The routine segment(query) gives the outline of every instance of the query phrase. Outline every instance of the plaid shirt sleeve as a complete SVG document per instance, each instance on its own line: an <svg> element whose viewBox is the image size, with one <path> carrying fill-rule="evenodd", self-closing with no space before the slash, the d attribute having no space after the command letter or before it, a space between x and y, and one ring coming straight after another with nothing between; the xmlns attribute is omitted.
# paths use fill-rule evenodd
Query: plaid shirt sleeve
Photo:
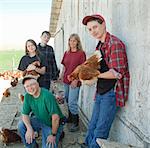
<svg viewBox="0 0 150 148"><path fill-rule="evenodd" d="M118 72L122 74L122 79L118 79L118 81L117 81L115 90L116 92L116 102L117 106L123 107L124 105L125 107L125 102L128 98L129 81L129 77L128 66L127 58L125 50L125 47L123 43L121 45L120 41L119 43L114 43L111 48L111 54L110 58L109 67L114 69Z"/></svg>
<svg viewBox="0 0 150 148"><path fill-rule="evenodd" d="M114 43L111 47L111 53L109 59L110 57L109 61L108 66L110 69L114 69L115 70L123 75L124 75L125 72L126 74L127 66L127 57L125 52L125 48L124 44L116 43Z"/></svg>
<svg viewBox="0 0 150 148"><path fill-rule="evenodd" d="M105 49L105 60L109 68L110 69L114 69L114 70L122 75L122 78L117 80L116 87L115 86L116 100L116 105L121 107L125 106L125 102L128 98L129 82L130 77L128 69L128 62L124 43L114 36L113 36L108 33L107 33Z"/></svg>

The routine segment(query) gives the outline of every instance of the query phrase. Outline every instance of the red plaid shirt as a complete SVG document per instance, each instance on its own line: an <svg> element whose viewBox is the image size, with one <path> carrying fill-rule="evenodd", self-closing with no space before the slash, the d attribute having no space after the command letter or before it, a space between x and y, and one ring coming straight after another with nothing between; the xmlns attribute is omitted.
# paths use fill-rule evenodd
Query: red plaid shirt
<svg viewBox="0 0 150 148"><path fill-rule="evenodd" d="M114 69L114 70L122 75L122 78L117 80L115 89L116 99L116 105L121 107L125 106L125 102L128 98L129 82L130 77L128 67L128 62L125 47L124 43L116 37L112 35L111 35L107 32L105 41L102 47L101 48L102 53L103 51L104 57L104 58L109 68L110 69Z"/></svg>

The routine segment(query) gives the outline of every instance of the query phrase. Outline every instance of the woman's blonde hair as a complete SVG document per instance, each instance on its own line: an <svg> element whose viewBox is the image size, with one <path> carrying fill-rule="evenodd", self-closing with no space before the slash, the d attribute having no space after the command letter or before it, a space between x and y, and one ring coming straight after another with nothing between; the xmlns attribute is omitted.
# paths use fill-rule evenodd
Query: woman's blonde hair
<svg viewBox="0 0 150 148"><path fill-rule="evenodd" d="M77 50L83 50L82 46L79 35L74 33L72 34L71 34L68 40L68 51L70 51L71 50L69 42L71 38L75 38L76 41L77 39Z"/></svg>

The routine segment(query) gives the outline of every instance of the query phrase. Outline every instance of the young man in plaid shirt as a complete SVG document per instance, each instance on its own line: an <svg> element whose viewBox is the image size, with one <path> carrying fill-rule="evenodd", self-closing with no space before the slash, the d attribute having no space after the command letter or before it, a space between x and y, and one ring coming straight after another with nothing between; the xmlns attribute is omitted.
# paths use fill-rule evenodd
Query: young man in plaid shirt
<svg viewBox="0 0 150 148"><path fill-rule="evenodd" d="M44 88L48 89L50 88L51 80L57 80L57 79L59 76L59 72L56 61L55 56L55 55L54 51L51 45L50 47L47 43L49 42L51 35L48 31L43 31L41 35L41 43L38 44L38 49L41 54L44 55L46 64L47 64L46 67L46 73L41 77L40 78L40 87L44 87Z"/></svg>
<svg viewBox="0 0 150 148"><path fill-rule="evenodd" d="M99 40L96 49L100 51L102 55L102 59L100 63L100 74L98 78L96 95L95 102L91 119L89 123L89 126L85 140L85 143L80 146L83 148L83 147L94 148L99 148L98 144L96 143L96 139L98 138L107 139L109 135L109 133L111 126L116 114L117 108L117 106L123 107L128 97L129 82L130 74L129 76L127 56L124 43L119 39L106 31L106 26L104 18L100 15L94 14L96 15L92 15L84 17L82 22L87 28L89 32L94 38Z"/></svg>

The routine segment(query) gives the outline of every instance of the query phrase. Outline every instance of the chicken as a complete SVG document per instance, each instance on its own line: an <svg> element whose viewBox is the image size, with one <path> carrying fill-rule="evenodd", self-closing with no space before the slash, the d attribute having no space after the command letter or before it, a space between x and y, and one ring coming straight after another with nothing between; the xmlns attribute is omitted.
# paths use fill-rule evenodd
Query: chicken
<svg viewBox="0 0 150 148"><path fill-rule="evenodd" d="M29 71L25 70L23 73L23 77L27 75L39 76L39 74L34 70Z"/></svg>
<svg viewBox="0 0 150 148"><path fill-rule="evenodd" d="M4 74L0 73L0 77L4 77Z"/></svg>
<svg viewBox="0 0 150 148"><path fill-rule="evenodd" d="M0 73L0 78L1 78L5 80L12 80L13 77L13 79L18 78L18 79L22 77L22 73L20 71L14 72L16 71L11 72L13 71L4 71L6 72Z"/></svg>
<svg viewBox="0 0 150 148"><path fill-rule="evenodd" d="M18 78L17 77L15 78L13 77L10 83L12 87L15 87L18 83Z"/></svg>
<svg viewBox="0 0 150 148"><path fill-rule="evenodd" d="M34 70L29 71L25 70L23 73L23 77L27 75L31 75L39 77L40 75ZM40 67L40 62L38 61L36 61L31 64L35 65L33 66Z"/></svg>
<svg viewBox="0 0 150 148"><path fill-rule="evenodd" d="M19 93L18 96L19 99L23 104L24 100L24 95L23 95Z"/></svg>
<svg viewBox="0 0 150 148"><path fill-rule="evenodd" d="M69 75L68 76L68 80L71 81L76 80L74 79L78 80L82 81L81 82L85 80L91 80L97 78L100 73L98 69L100 69L100 62L102 58L101 59L101 55L100 51L95 51L95 53L90 57L82 64L76 67L74 71Z"/></svg>
<svg viewBox="0 0 150 148"><path fill-rule="evenodd" d="M56 99L59 104L64 104L64 91L59 89L61 88L60 85L61 87L61 82L59 81L55 81L54 83L54 80L51 84L51 88L50 89L53 94L54 95Z"/></svg>
<svg viewBox="0 0 150 148"><path fill-rule="evenodd" d="M40 67L40 62L38 61L33 61L35 62L31 63L37 67Z"/></svg>
<svg viewBox="0 0 150 148"><path fill-rule="evenodd" d="M10 92L8 87L4 92L3 95L3 96L8 97L10 96Z"/></svg>
<svg viewBox="0 0 150 148"><path fill-rule="evenodd" d="M6 145L13 142L17 142L17 141L21 142L21 137L15 132L18 130L12 130L5 128L1 128L0 131L0 138L2 142Z"/></svg>
<svg viewBox="0 0 150 148"><path fill-rule="evenodd" d="M86 65L82 65L82 67L80 71L78 76L80 80L90 80L94 78L95 77L99 77L97 76L101 73L96 69L95 69L92 67L90 67Z"/></svg>
<svg viewBox="0 0 150 148"><path fill-rule="evenodd" d="M56 93L55 95L56 99L59 105L60 104L64 104L64 91L58 91L57 95Z"/></svg>
<svg viewBox="0 0 150 148"><path fill-rule="evenodd" d="M77 66L73 72L69 75L68 76L68 80L71 81L76 80L74 79L79 80L79 72L81 71L82 65L78 65L80 66Z"/></svg>

